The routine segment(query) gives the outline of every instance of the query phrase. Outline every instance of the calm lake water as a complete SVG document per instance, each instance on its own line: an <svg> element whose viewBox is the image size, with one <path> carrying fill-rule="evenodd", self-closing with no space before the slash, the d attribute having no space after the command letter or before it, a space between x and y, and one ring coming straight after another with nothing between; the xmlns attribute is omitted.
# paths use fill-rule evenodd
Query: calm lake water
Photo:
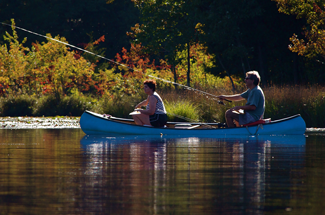
<svg viewBox="0 0 325 215"><path fill-rule="evenodd" d="M185 138L152 136L106 137L87 136L79 129L26 129L10 130L0 130L0 214L324 214L325 190L325 136L317 135L305 136L217 138L203 138L191 137Z"/></svg>

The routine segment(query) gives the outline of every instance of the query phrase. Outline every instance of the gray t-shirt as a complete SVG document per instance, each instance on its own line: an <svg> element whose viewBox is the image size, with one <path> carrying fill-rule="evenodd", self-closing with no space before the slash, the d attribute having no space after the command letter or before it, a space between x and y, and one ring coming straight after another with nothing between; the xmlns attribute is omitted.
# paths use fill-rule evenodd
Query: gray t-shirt
<svg viewBox="0 0 325 215"><path fill-rule="evenodd" d="M248 100L247 101L246 105L253 105L257 108L253 111L245 111L247 112L252 116L253 116L256 121L263 117L265 109L265 99L264 94L262 90L259 86L256 86L256 87L251 90L252 89L249 89L240 95L244 98Z"/></svg>

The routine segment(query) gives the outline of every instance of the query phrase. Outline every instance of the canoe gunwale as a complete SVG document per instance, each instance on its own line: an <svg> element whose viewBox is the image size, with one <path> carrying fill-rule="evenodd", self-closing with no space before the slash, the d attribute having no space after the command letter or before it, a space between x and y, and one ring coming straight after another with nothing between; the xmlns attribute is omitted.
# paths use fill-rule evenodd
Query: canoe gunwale
<svg viewBox="0 0 325 215"><path fill-rule="evenodd" d="M127 122L134 122L134 119L120 118L112 116L107 117L101 116L100 115L90 111L87 110L83 113L86 113L103 120L111 121L117 123L125 124L126 125L139 127L140 125L132 124ZM265 126L274 124L279 123L293 119L302 116L299 114L298 114L284 118L272 121L261 125ZM202 128L199 130L210 130L231 129L246 128L245 127L240 127L230 128L226 127L224 128ZM190 124L197 125L207 125L216 126L219 124L217 123L192 123ZM176 130L174 129L181 130L183 129L176 128L172 128L168 127L164 128L148 127L146 128L157 129L171 129ZM171 124L172 125L180 123L183 123L181 122L167 122L167 124ZM253 127L257 127L260 125L253 125L251 126L246 126L247 129L248 128Z"/></svg>

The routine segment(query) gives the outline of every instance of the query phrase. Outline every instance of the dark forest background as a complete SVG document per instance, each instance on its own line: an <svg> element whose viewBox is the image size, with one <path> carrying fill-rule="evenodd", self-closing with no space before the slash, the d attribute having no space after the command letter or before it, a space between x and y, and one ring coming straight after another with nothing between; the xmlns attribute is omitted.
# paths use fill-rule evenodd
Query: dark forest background
<svg viewBox="0 0 325 215"><path fill-rule="evenodd" d="M170 35L182 32L183 37L170 36L171 41L165 40L164 43L178 42L183 44L199 42L205 44L208 48L208 52L216 56L215 65L209 72L220 77L226 76L226 71L230 74L242 77L246 71L255 70L260 72L262 79L262 84L295 85L324 84L325 80L324 65L321 61L304 57L292 52L287 48L290 43L289 38L294 34L301 36L303 27L307 22L303 19L296 19L296 16L279 13L276 2L269 0L216 0L189 1L182 7L182 11L174 11L178 16L169 15L156 8L146 8L152 11L145 13L143 8L135 7L135 3L129 0L117 0L113 1L101 0L53 0L49 1L41 0L1 0L0 5L0 21L11 24L10 19L14 19L17 26L42 34L50 33L54 36L59 35L65 37L69 43L80 47L105 35L105 42L98 44L99 48L103 48L105 57L112 59L124 47L128 50L136 38L126 34L138 23L145 24L146 20L155 21L162 19L171 19L176 23L171 30L166 27L165 31L170 30ZM43 41L44 39L26 32L18 31L20 38L27 37L27 46L36 41ZM142 44L150 46L153 42L158 43L155 39L162 35L158 30L152 33L150 41L142 40ZM0 25L1 35L10 30L8 26ZM197 23L201 23L204 34L197 34ZM152 53L152 58L162 53ZM152 13L157 16L152 19ZM3 43L3 38L0 38L0 43ZM181 1L169 1L177 3Z"/></svg>

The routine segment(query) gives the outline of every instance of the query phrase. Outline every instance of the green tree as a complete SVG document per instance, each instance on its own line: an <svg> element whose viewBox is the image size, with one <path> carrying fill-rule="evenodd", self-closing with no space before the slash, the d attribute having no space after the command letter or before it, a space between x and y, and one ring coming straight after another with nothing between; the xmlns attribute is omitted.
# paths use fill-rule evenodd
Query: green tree
<svg viewBox="0 0 325 215"><path fill-rule="evenodd" d="M305 65L293 54L288 50L286 40L297 29L302 25L297 21L278 13L276 3L271 1L245 0L192 0L184 2L180 0L171 2L167 0L151 1L140 1L133 0L139 9L140 7L142 25L136 25L133 29L137 40L141 42L146 47L148 47L148 51L157 52L165 57L170 65L176 65L179 63L175 60L176 53L186 49L197 42L203 44L208 47L208 52L215 57L216 66L206 70L220 77L226 76L231 77L234 75L241 77L249 70L258 70L262 77L262 84L283 83L294 83L296 84L306 79L303 74ZM177 77L175 72L175 81Z"/></svg>
<svg viewBox="0 0 325 215"><path fill-rule="evenodd" d="M133 29L135 40L136 42L140 42L147 48L147 52L156 54L162 58L166 59L172 67L175 82L177 82L176 65L180 62L177 58L177 52L187 49L188 70L187 75L187 85L190 86L190 46L194 43L198 33L196 30L197 23L193 21L193 17L191 16L189 8L193 6L192 1L176 0L172 1L168 0L146 1L136 0L132 0L140 11L141 15L140 18L142 25L137 24Z"/></svg>
<svg viewBox="0 0 325 215"><path fill-rule="evenodd" d="M9 44L5 44L0 47L0 80L1 94L3 94L9 87L11 91L15 93L22 92L25 84L26 79L25 78L26 71L28 67L28 62L26 59L27 57L25 53L29 51L29 48L24 47L24 43L26 42L26 38L20 43L18 39L18 35L13 25L12 29L14 34L10 35L7 31L4 36L4 40ZM15 24L12 19L12 24Z"/></svg>

